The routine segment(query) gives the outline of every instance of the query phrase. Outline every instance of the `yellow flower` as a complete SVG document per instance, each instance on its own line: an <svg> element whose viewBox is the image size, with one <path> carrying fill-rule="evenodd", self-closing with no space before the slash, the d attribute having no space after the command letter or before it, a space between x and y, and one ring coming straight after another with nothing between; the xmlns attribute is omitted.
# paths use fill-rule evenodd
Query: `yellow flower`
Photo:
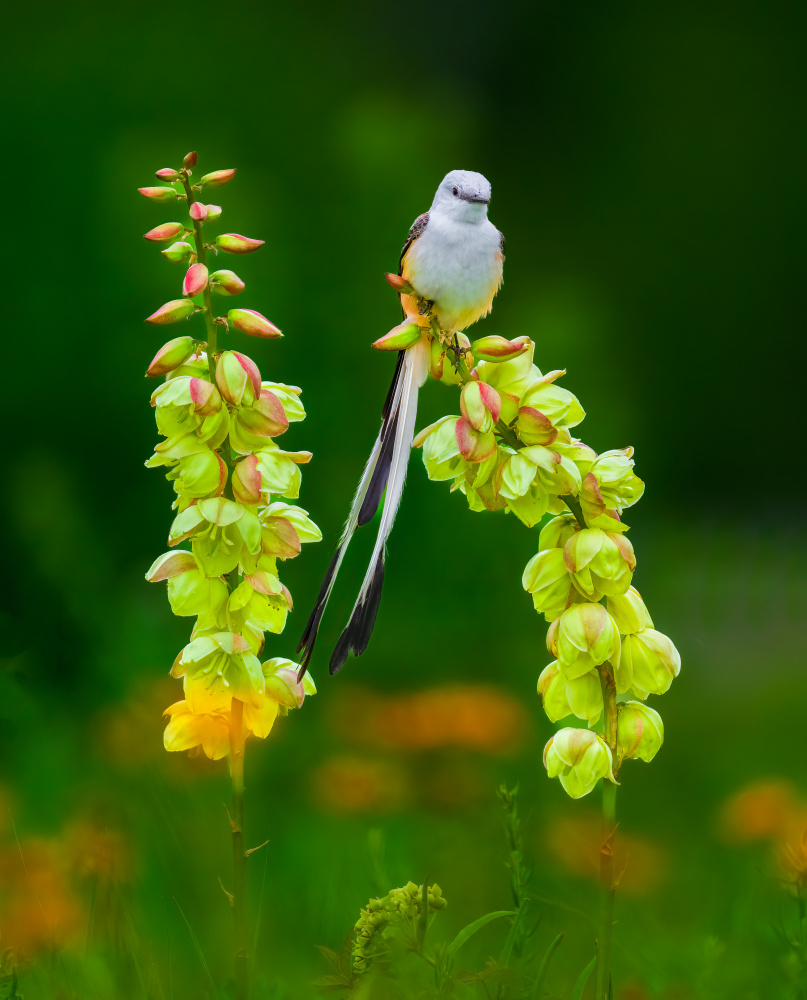
<svg viewBox="0 0 807 1000"><path fill-rule="evenodd" d="M191 750L200 746L207 757L213 760L221 759L229 754L229 712L193 713L185 700L172 704L163 714L170 718L164 734L165 749L169 751Z"/></svg>

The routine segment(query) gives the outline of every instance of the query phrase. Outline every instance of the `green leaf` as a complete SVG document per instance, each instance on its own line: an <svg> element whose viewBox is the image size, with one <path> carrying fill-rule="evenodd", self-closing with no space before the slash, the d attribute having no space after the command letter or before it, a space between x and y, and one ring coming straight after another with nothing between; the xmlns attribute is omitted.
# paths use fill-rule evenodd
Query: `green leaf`
<svg viewBox="0 0 807 1000"><path fill-rule="evenodd" d="M541 991L550 963L564 936L564 932L560 932L550 945L546 952L539 968L532 995L534 1000L539 1000Z"/></svg>
<svg viewBox="0 0 807 1000"><path fill-rule="evenodd" d="M584 989L596 965L596 955L584 969L579 976L572 991L570 1000L582 1000Z"/></svg>
<svg viewBox="0 0 807 1000"><path fill-rule="evenodd" d="M525 899L517 911L498 961L498 965L508 968L512 952L518 934L519 928L529 901Z"/></svg>
<svg viewBox="0 0 807 1000"><path fill-rule="evenodd" d="M481 917L469 924L461 930L447 947L446 952L449 961L453 960L456 954L463 945L477 932L487 924L496 919L508 916L516 916L515 911L495 911Z"/></svg>

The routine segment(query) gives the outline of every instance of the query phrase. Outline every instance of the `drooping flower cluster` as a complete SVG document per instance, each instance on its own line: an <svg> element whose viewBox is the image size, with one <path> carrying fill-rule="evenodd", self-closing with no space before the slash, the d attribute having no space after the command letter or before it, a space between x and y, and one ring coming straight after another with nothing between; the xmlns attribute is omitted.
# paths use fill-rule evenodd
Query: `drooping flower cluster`
<svg viewBox="0 0 807 1000"><path fill-rule="evenodd" d="M209 242L204 227L221 217L221 207L200 203L196 198L231 181L236 170L220 170L204 175L197 185L190 181L197 153L190 153L181 168L156 171L164 186L139 189L151 201L187 204L191 223L166 222L145 233L147 241L169 245L162 253L168 260L188 264L180 298L167 302L146 320L153 325L175 324L199 313L204 322L205 339L187 335L174 338L158 350L146 374L165 378L151 397L161 438L147 467L165 467L175 492L175 516L168 539L170 550L157 558L145 577L152 582L166 581L173 614L196 618L190 641L177 656L170 674L183 681L185 698L166 710L165 747L171 751L200 749L211 759L223 758L249 734L265 739L279 714L300 706L306 694L315 693L314 681L293 662L278 656L260 662L265 632L281 633L293 600L278 576L278 562L298 556L303 543L321 540L320 530L294 501L299 495L300 465L310 461L310 452L283 451L275 441L305 415L298 387L263 379L255 362L240 351L218 348L218 334L235 331L269 340L282 336L276 326L255 310L235 308L222 317L214 315L212 294L228 297L242 293L245 285L232 270L208 271L209 254L246 254L258 249L264 242L228 232ZM242 732L231 732L236 700Z"/></svg>
<svg viewBox="0 0 807 1000"><path fill-rule="evenodd" d="M636 560L621 513L641 497L645 485L634 473L631 447L599 454L571 433L586 416L576 396L556 383L564 371L543 374L533 363L534 343L525 336L512 341L490 336L471 344L462 335L450 342L432 326L432 377L460 387L460 415L442 417L415 437L430 479L451 481L453 490L463 491L472 510L512 511L528 528L542 523L537 552L524 569L523 586L532 596L535 608L550 624L546 642L553 659L540 675L537 686L547 715L553 723L574 716L590 728L563 728L547 744L543 759L550 777L556 777L574 799L590 792L601 778L614 782L624 758L652 759L663 741L663 722L656 711L643 703L648 695L665 693L680 669L680 656L669 638L656 630L640 595L631 585Z"/></svg>
<svg viewBox="0 0 807 1000"><path fill-rule="evenodd" d="M373 962L383 959L394 940L405 947L415 947L418 926L423 914L424 888L410 881L405 887L392 890L384 897L370 900L362 912L354 927L355 936L352 951L354 971L359 974L365 972ZM426 887L425 896L429 914L446 908L447 903L438 884Z"/></svg>

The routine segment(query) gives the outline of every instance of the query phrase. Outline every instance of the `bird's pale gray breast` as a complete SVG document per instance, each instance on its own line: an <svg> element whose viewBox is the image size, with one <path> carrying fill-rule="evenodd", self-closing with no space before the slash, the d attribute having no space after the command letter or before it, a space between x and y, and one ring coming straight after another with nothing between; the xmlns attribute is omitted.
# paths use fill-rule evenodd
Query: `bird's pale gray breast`
<svg viewBox="0 0 807 1000"><path fill-rule="evenodd" d="M452 309L472 307L479 299L488 296L492 282L497 282L501 272L501 233L487 220L472 224L441 219L438 213L430 212L428 224L421 235L411 247L406 258L419 294Z"/></svg>

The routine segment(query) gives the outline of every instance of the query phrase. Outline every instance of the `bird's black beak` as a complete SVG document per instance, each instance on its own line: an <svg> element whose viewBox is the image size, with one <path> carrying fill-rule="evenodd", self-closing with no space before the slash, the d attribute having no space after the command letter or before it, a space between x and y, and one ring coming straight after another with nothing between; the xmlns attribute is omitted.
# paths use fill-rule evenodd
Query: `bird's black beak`
<svg viewBox="0 0 807 1000"><path fill-rule="evenodd" d="M480 194L466 194L464 193L460 195L461 200L465 200L467 202L475 204L489 204L489 199L484 197Z"/></svg>

